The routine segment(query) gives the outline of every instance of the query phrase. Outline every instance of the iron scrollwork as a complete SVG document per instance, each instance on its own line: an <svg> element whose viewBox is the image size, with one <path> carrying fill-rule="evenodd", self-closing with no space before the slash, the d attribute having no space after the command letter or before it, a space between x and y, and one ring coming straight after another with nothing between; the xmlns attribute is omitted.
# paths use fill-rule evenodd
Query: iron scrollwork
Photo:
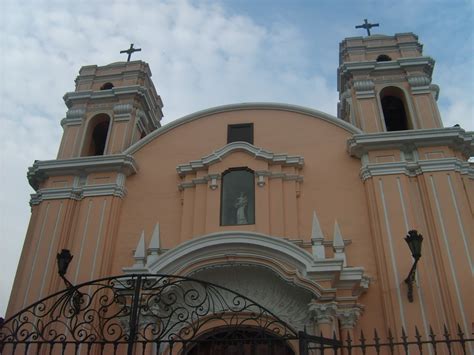
<svg viewBox="0 0 474 355"><path fill-rule="evenodd" d="M234 328L251 327L260 329L283 338L291 338L296 335L295 331L283 321L266 309L243 295L214 284L190 278L167 275L129 275L105 278L70 287L33 304L5 321L0 331L0 346L6 344L36 342L61 343L128 343L130 350L135 342L181 342L195 339L207 330L219 327ZM81 303L77 303L74 296L81 293Z"/></svg>

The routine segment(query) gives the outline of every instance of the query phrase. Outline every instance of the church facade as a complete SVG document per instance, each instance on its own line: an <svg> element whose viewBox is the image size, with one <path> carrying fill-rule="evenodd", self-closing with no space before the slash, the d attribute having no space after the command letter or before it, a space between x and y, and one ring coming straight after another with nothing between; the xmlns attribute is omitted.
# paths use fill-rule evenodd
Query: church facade
<svg viewBox="0 0 474 355"><path fill-rule="evenodd" d="M401 336L400 330L418 328L426 338L431 328L441 335L444 323L455 330L458 323L467 335L472 333L472 249L474 198L474 169L467 159L474 154L473 134L458 127L444 128L436 103L439 88L430 82L435 60L423 55L421 44L413 33L346 38L340 45L338 118L306 107L274 103L247 103L222 106L200 111L160 126L163 104L152 83L150 67L143 61L120 62L100 67L94 65L81 68L74 91L64 94L68 114L61 122L64 132L57 159L35 162L28 172L28 180L36 192L31 197L32 214L8 309L7 318L36 301L65 288L56 270L56 254L67 248L73 256L67 275L72 284L120 274L174 274L212 282L250 297L296 329L327 336L375 328ZM408 285L404 282L414 262L404 239L409 230L416 230L424 237L411 300L407 298Z"/></svg>

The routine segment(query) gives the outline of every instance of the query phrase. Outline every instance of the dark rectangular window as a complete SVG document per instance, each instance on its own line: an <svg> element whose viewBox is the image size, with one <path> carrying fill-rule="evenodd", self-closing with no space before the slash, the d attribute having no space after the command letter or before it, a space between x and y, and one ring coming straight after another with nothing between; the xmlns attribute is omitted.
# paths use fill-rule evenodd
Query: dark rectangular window
<svg viewBox="0 0 474 355"><path fill-rule="evenodd" d="M251 144L253 144L253 123L248 123L244 124L240 124L228 125L228 130L227 143L230 143L238 141L242 141L247 142Z"/></svg>

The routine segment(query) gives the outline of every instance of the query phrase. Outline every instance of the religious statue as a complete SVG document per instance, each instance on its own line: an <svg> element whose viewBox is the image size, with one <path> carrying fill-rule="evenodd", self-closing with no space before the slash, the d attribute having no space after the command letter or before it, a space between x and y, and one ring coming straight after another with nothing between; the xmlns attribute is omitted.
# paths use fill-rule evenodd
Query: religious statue
<svg viewBox="0 0 474 355"><path fill-rule="evenodd" d="M236 214L236 224L248 224L247 218L245 213L245 209L247 205L248 202L247 197L243 192L240 192L240 194L236 199L234 206L237 209Z"/></svg>

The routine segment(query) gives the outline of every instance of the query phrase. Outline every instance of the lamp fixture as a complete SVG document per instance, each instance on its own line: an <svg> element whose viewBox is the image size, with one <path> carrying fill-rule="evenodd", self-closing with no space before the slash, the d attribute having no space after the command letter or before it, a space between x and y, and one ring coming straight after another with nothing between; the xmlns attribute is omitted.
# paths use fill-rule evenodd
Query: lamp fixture
<svg viewBox="0 0 474 355"><path fill-rule="evenodd" d="M73 258L73 256L68 249L62 249L60 253L57 253L58 274L64 282L67 288L72 290L71 299L75 314L79 313L83 294L74 288L73 284L65 277L68 267L70 263Z"/></svg>
<svg viewBox="0 0 474 355"><path fill-rule="evenodd" d="M410 271L406 279L404 280L408 287L408 298L409 302L413 302L413 284L415 280L416 268L418 261L421 257L421 248L423 239L422 235L415 230L410 230L405 238L404 238L408 245L412 254L413 259L414 257L414 262Z"/></svg>

